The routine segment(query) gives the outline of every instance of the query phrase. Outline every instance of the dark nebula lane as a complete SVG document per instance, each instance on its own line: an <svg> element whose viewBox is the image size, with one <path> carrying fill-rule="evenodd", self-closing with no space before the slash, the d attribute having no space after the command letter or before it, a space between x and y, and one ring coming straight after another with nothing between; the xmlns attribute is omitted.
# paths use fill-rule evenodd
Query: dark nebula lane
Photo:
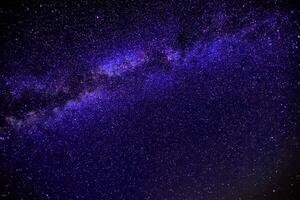
<svg viewBox="0 0 300 200"><path fill-rule="evenodd" d="M222 2L184 1L95 1L54 2L48 3L24 1L4 2L0 5L1 21L1 50L0 93L0 199L55 199L59 200L76 199L94 200L103 199L202 200L251 200L300 199L299 121L300 117L299 97L300 77L299 47L300 33L298 17L300 10L293 2L275 1Z"/></svg>

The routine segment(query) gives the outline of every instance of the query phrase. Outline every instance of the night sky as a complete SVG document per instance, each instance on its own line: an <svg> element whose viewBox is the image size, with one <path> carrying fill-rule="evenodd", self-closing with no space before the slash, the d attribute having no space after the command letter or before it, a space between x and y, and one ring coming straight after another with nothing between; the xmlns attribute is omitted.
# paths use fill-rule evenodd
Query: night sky
<svg viewBox="0 0 300 200"><path fill-rule="evenodd" d="M111 0L105 1L32 1L1 0L0 7L1 46L0 75L0 199L27 200L76 200L280 200L300 200L300 65L299 52L300 30L300 5L291 1L178 1L174 0L156 1Z"/></svg>

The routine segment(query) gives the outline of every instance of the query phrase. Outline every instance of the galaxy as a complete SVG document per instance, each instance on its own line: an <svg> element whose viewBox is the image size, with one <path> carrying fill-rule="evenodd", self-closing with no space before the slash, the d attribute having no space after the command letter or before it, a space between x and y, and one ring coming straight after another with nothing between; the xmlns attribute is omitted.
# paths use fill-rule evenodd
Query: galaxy
<svg viewBox="0 0 300 200"><path fill-rule="evenodd" d="M300 199L300 127L300 67L299 52L300 30L299 20L300 5L291 1L210 1L182 0L150 1L115 0L41 1L4 1L0 3L1 48L0 78L0 199L29 200L73 200L77 199L92 200L293 200Z"/></svg>

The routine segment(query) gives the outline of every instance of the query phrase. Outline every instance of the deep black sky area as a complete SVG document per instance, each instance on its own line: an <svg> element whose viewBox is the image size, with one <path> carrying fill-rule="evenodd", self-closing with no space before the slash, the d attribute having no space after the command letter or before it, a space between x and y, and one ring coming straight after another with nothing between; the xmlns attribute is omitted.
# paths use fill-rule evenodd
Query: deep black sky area
<svg viewBox="0 0 300 200"><path fill-rule="evenodd" d="M29 1L1 0L0 5L0 43L1 47L0 68L0 199L27 200L42 199L67 200L72 199L99 200L255 200L300 200L300 67L299 52L300 30L300 6L298 1L199 1L195 0L137 1L132 0L86 1Z"/></svg>

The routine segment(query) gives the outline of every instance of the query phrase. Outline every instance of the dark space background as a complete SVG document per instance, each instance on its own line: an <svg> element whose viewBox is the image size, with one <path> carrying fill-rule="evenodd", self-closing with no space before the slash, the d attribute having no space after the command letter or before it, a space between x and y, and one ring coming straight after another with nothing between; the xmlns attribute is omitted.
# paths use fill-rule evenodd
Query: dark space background
<svg viewBox="0 0 300 200"><path fill-rule="evenodd" d="M299 19L299 3L291 1L118 1L4 1L0 2L1 49L0 78L0 199L131 199L176 199L273 200L300 200L299 122L300 118L300 79L299 42L300 38Z"/></svg>

